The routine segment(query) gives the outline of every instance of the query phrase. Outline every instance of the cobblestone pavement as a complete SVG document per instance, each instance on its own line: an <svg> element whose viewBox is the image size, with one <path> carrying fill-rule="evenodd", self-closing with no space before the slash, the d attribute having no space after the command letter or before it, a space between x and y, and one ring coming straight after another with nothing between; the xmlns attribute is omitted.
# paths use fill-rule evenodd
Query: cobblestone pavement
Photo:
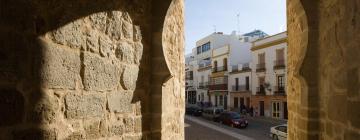
<svg viewBox="0 0 360 140"><path fill-rule="evenodd" d="M200 117L186 116L185 123L188 125L185 129L185 139L188 140L230 140L245 139L242 137L232 136L228 134L235 134L256 140L267 140L271 139L269 135L270 133L270 127L281 124L286 123L285 121L280 121L271 119L257 118L248 118L249 123L248 127L244 129L240 129L234 128L228 126L222 125L218 123L206 120ZM219 128L223 128L224 131L225 129L225 133L213 128L208 126L204 126L204 123L216 125L218 129ZM196 120L197 122L201 121L203 124L196 123L196 122L190 120Z"/></svg>

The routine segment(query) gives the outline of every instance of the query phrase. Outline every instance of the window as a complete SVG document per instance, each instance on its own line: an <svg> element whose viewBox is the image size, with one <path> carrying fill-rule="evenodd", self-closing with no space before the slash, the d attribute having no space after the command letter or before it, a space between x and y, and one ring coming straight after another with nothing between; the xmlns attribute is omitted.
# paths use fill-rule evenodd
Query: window
<svg viewBox="0 0 360 140"><path fill-rule="evenodd" d="M225 58L223 60L224 68L225 72L227 69L227 58Z"/></svg>
<svg viewBox="0 0 360 140"><path fill-rule="evenodd" d="M200 54L201 52L201 46L198 46L197 49L197 54Z"/></svg>
<svg viewBox="0 0 360 140"><path fill-rule="evenodd" d="M206 52L206 51L210 50L210 42L203 44L202 47L202 52Z"/></svg>
<svg viewBox="0 0 360 140"><path fill-rule="evenodd" d="M223 96L221 95L218 97L220 98L219 101L219 105L222 106L223 106Z"/></svg>

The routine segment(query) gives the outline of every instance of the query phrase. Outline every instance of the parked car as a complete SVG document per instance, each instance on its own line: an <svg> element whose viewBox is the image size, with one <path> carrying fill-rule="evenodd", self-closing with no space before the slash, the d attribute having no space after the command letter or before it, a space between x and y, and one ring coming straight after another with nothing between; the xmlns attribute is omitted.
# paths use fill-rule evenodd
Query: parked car
<svg viewBox="0 0 360 140"><path fill-rule="evenodd" d="M272 127L271 126L270 133L270 138L271 136L273 140L286 140L287 138L287 124L282 124L284 125L280 125Z"/></svg>
<svg viewBox="0 0 360 140"><path fill-rule="evenodd" d="M203 112L202 116L206 119L215 121L215 119L225 110L222 108L211 107L209 108L205 108L203 111Z"/></svg>
<svg viewBox="0 0 360 140"><path fill-rule="evenodd" d="M236 112L225 112L221 113L219 117L218 116L217 121L221 123L222 124L228 125L232 127L241 128L246 128L248 126L248 122L245 118L245 117Z"/></svg>
<svg viewBox="0 0 360 140"><path fill-rule="evenodd" d="M186 107L186 114L192 115L195 116L201 116L203 111L202 110L201 108L193 106L189 107Z"/></svg>

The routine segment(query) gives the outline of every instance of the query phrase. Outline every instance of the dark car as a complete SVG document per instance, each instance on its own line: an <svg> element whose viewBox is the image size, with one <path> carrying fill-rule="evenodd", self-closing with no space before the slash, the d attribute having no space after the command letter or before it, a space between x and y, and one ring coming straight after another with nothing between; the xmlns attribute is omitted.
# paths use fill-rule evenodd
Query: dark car
<svg viewBox="0 0 360 140"><path fill-rule="evenodd" d="M192 115L195 116L201 116L203 111L202 110L201 108L197 107L186 107L186 114Z"/></svg>
<svg viewBox="0 0 360 140"><path fill-rule="evenodd" d="M246 128L248 125L248 121L244 118L246 117L242 116L239 114L235 112L224 112L222 113L221 113L219 117L216 120L221 123L227 125L232 126L230 127L242 128Z"/></svg>

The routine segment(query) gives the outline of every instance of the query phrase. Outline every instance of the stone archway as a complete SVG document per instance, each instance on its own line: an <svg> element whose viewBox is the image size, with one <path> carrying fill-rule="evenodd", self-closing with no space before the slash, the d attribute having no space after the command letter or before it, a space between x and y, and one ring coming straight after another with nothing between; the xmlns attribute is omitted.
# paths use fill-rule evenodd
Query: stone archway
<svg viewBox="0 0 360 140"><path fill-rule="evenodd" d="M172 33L163 34L163 29L166 15L170 16L182 9L181 1L176 1L172 9L178 9L172 12L167 12L171 1L119 0L121 1L101 0L88 2L80 1L28 1L22 0L8 1L0 1L1 14L0 31L1 56L0 105L1 120L0 125L0 139L88 139L92 138L157 139L176 136L178 138L183 137L183 131L181 125L172 132L162 131L169 127L165 120L168 115L164 115L164 101L163 93L180 96L176 92L183 91L181 74L177 71L171 73L168 65L173 64L165 60L179 60L176 69L182 70L182 59L179 54L164 56L163 52L173 50L174 42L167 42L167 37L172 37ZM182 119L183 97L176 99L172 96L167 98L176 102L178 117L176 123L170 123L171 127L178 126ZM170 47L163 51L163 37ZM181 38L176 37L175 42L182 41L182 32L178 32ZM183 18L181 14L176 17L180 22ZM173 21L165 25L171 28ZM178 42L174 47L182 46Z"/></svg>

